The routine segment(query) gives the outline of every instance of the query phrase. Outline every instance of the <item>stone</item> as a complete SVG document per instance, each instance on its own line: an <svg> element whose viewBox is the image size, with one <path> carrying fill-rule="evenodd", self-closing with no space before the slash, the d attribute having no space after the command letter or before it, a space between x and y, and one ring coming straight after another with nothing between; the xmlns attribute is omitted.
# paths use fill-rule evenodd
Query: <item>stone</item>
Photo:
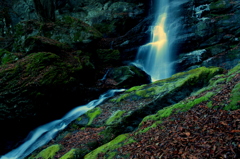
<svg viewBox="0 0 240 159"><path fill-rule="evenodd" d="M150 82L150 76L145 73L145 72L138 68L134 66L120 66L122 67L114 68L113 68L108 72L107 77L115 81L117 83L115 84L117 87L124 88L128 88L132 86Z"/></svg>

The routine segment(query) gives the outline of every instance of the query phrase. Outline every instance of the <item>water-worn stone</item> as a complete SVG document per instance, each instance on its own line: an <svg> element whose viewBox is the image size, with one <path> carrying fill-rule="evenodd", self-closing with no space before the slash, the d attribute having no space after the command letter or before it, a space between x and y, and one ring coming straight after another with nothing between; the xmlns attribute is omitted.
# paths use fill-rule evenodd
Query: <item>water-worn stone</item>
<svg viewBox="0 0 240 159"><path fill-rule="evenodd" d="M115 85L120 88L128 88L133 86L138 85L145 83L150 83L151 80L149 74L148 76L145 72L138 68L134 66L120 66L122 67L113 68L108 72L107 77L115 81L116 83Z"/></svg>

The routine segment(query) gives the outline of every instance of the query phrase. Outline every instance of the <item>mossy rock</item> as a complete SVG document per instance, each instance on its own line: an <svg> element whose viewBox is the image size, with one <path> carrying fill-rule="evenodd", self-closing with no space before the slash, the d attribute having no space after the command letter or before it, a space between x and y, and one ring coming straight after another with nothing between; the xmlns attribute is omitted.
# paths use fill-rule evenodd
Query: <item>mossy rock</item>
<svg viewBox="0 0 240 159"><path fill-rule="evenodd" d="M178 73L167 79L160 80L152 83L148 85L138 86L130 88L127 92L123 94L118 97L114 98L111 100L112 102L116 101L120 102L120 101L125 99L126 98L131 98L132 96L136 96L136 95L141 98L146 98L158 96L163 96L163 94L169 93L175 91L173 90L184 89L182 90L188 89L193 90L208 84L208 81L214 76L222 72L224 70L223 69L216 67L209 68L203 67L199 67L201 68L194 69L187 72L184 72ZM121 97L121 100L117 99Z"/></svg>
<svg viewBox="0 0 240 159"><path fill-rule="evenodd" d="M96 52L97 56L99 60L100 65L103 67L114 65L116 65L120 64L120 54L119 50L105 49L98 49Z"/></svg>
<svg viewBox="0 0 240 159"><path fill-rule="evenodd" d="M121 134L123 135L120 135L111 141L106 144L105 144L94 150L85 156L84 155L84 159L89 159L98 158L98 156L100 153L108 153L108 154L107 154L106 158L113 158L115 156L115 152L111 152L110 154L108 152L119 147L124 146L124 144L129 144L136 141L132 140L134 139L128 138L130 137L126 134ZM125 140L128 139L128 142L123 144L124 139Z"/></svg>
<svg viewBox="0 0 240 159"><path fill-rule="evenodd" d="M210 9L212 13L222 13L226 10L230 8L231 6L230 2L227 0L219 0L215 2L212 2L210 5Z"/></svg>
<svg viewBox="0 0 240 159"><path fill-rule="evenodd" d="M76 119L75 124L80 126L87 126L91 125L95 118L97 118L97 116L98 116L102 113L102 109L98 107L94 108L88 111L83 115ZM74 124L70 125L73 126L74 126Z"/></svg>
<svg viewBox="0 0 240 159"><path fill-rule="evenodd" d="M27 38L24 43L25 52L29 53L38 52L50 52L54 53L59 54L64 50L66 51L70 50L70 47L66 44L60 42L56 40L41 36L32 36Z"/></svg>
<svg viewBox="0 0 240 159"><path fill-rule="evenodd" d="M122 67L112 68L107 75L107 78L113 79L116 83L116 87L117 86L121 88L129 88L136 85L142 85L140 84L150 83L150 76L145 73L145 72L138 68L134 66L120 66Z"/></svg>
<svg viewBox="0 0 240 159"><path fill-rule="evenodd" d="M102 111L101 108L97 107L98 108L95 108L87 112L86 113L87 117L88 115L89 121L87 125L91 125L93 121L97 116L101 114Z"/></svg>
<svg viewBox="0 0 240 159"><path fill-rule="evenodd" d="M231 93L230 101L229 105L225 106L224 109L227 110L235 110L240 109L240 97L239 99L240 95L240 83L238 83L234 88Z"/></svg>
<svg viewBox="0 0 240 159"><path fill-rule="evenodd" d="M3 65L9 63L14 62L18 60L18 57L14 54L6 50L2 49L0 49L0 65Z"/></svg>
<svg viewBox="0 0 240 159"><path fill-rule="evenodd" d="M240 64L238 64L225 75L217 75L213 78L211 80L208 86L204 87L196 92L195 92L190 96L195 96L199 97L192 100L191 99L191 98L184 100L178 103L158 111L156 114L148 116L143 119L142 123L150 120L157 121L161 120L169 116L173 113L179 113L177 112L187 111L193 107L203 102L208 101L209 107L213 106L212 105L211 98L223 89L224 89L224 87L227 83L232 82L233 76L230 81L226 81L228 77L233 75L235 76L240 74ZM231 92L230 98L230 102L227 106L225 103L223 108L222 106L222 109L229 110L236 110L240 108L239 93L240 85L239 80L236 85L234 87ZM220 106L221 105L217 106L220 107Z"/></svg>
<svg viewBox="0 0 240 159"><path fill-rule="evenodd" d="M78 159L81 154L81 150L77 149L71 149L70 151L65 154L61 157L59 158L62 159Z"/></svg>
<svg viewBox="0 0 240 159"><path fill-rule="evenodd" d="M122 110L118 110L114 112L113 112L111 116L110 116L106 122L106 125L112 125L112 124L121 122L121 119L124 113L125 113L127 112Z"/></svg>
<svg viewBox="0 0 240 159"><path fill-rule="evenodd" d="M139 125L138 129L128 134L123 134L132 137L121 138L121 135L115 139L104 145L96 149L90 153L85 156L86 159L93 157L97 158L98 157L107 158L111 159L120 157L121 158L130 158L129 154L122 152L124 145L132 145L130 144L138 141L134 141L135 136L140 137L150 130L154 128L159 127L165 132L164 127L160 127L165 120L172 115L185 112L196 106L201 107L211 107L211 109L219 109L232 110L236 110L240 108L239 94L239 90L240 86L239 79L240 72L239 68L240 64L231 70L226 74L217 75L212 78L209 84L198 91L193 93L192 95L186 98L175 104L166 107L158 111L154 114L145 117ZM217 96L220 91L225 90L229 83L231 87L230 100L227 107L225 102L221 104L215 108L212 107L214 103L214 96ZM228 81L226 79L231 76L235 76ZM160 100L157 104L161 104ZM132 89L135 91L137 88ZM183 75L185 73L179 73ZM224 101L226 99L220 99ZM234 83L232 88L232 83ZM220 111L222 110L215 110ZM122 139L119 141L117 140Z"/></svg>
<svg viewBox="0 0 240 159"><path fill-rule="evenodd" d="M13 63L1 66L0 75L0 102L1 100L0 109L0 123L6 125L12 125L12 129L9 129L9 131L18 126L29 131L38 125L41 125L49 121L59 118L72 108L79 104L86 101L82 101L88 98L96 98L97 93L93 94L94 97L88 97L88 93L92 95L91 91L84 85L90 85L94 76L94 70L88 57L80 56L71 56L65 59L55 54L48 52L39 52L30 54ZM28 120L36 120L36 122L29 123ZM80 96L84 97L81 99L77 98ZM59 113L54 113L57 109ZM89 72L93 72L92 76ZM5 135L8 135L7 130Z"/></svg>
<svg viewBox="0 0 240 159"><path fill-rule="evenodd" d="M131 131L136 128L141 121L144 116L155 113L159 110L165 107L176 103L188 96L192 93L207 85L210 79L216 75L222 73L223 69L216 67L209 68L203 67L186 72L178 73L167 79L161 80L150 84L146 84L141 86L136 86L115 97L114 97L103 104L99 105L97 109L96 108L79 117L79 120L75 123L84 122L85 120L85 125L92 126L108 126L101 134L107 142L111 136L115 136L122 132L127 132ZM189 107L195 103L197 103L200 101L194 101L194 103L189 104ZM91 118L88 113L93 114ZM203 99L202 100L208 99L208 96ZM125 104L130 106L124 106ZM212 94L208 95L211 96Z"/></svg>
<svg viewBox="0 0 240 159"><path fill-rule="evenodd" d="M40 152L34 157L32 156L28 157L28 159L40 159L38 158L45 159L52 159L56 158L54 157L58 151L60 151L62 148L62 146L57 144L56 145L52 145L44 149Z"/></svg>

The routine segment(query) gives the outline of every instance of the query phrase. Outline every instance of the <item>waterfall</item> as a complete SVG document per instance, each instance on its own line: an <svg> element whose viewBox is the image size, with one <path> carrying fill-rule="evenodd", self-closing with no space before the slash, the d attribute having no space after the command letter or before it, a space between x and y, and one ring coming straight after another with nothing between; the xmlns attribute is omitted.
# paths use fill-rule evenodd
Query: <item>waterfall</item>
<svg viewBox="0 0 240 159"><path fill-rule="evenodd" d="M172 73L171 68L170 61L170 57L168 43L168 36L167 34L165 24L166 26L166 21L168 9L168 0L161 0L155 5L156 7L157 12L156 14L157 16L155 20L154 25L151 29L151 41L148 43L140 47L137 54L135 61L132 63L136 66L140 68L144 71L151 76L152 81L154 81L170 77Z"/></svg>
<svg viewBox="0 0 240 159"><path fill-rule="evenodd" d="M116 93L125 91L125 89L120 89L116 90L110 90L106 93L100 96L99 99L94 100L89 103L85 105L81 106L75 108L69 112L61 119L53 121L47 124L41 126L30 132L24 143L17 148L11 151L3 156L0 157L0 159L22 159L27 156L39 147L42 146L54 138L58 132L58 131L62 130L70 123L81 115L88 111L92 109L103 102L105 100L115 95Z"/></svg>

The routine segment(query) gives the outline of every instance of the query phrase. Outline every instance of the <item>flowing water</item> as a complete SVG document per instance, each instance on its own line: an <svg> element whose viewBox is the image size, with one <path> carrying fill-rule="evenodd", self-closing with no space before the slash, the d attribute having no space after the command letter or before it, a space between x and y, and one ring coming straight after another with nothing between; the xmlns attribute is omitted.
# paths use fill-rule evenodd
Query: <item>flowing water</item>
<svg viewBox="0 0 240 159"><path fill-rule="evenodd" d="M154 25L151 30L152 32L151 36L151 41L147 44L140 47L136 59L133 64L140 68L150 75L153 81L170 77L172 73L171 72L170 59L168 43L168 35L165 28L168 9L168 0L162 0L156 5L158 12L155 14L158 15L155 20ZM86 105L80 106L74 109L65 115L62 119L56 120L44 125L39 127L31 132L29 134L24 143L17 148L6 154L0 157L0 159L21 159L27 156L36 149L41 146L45 144L55 137L58 131L63 130L67 125L78 117L83 114L89 110L94 108L108 98L112 97L115 93L124 91L124 89L119 90L111 90L104 94L100 96L100 98L92 101Z"/></svg>
<svg viewBox="0 0 240 159"><path fill-rule="evenodd" d="M71 122L81 115L88 111L92 109L103 102L105 100L115 95L116 93L125 91L123 90L125 89L120 89L116 90L110 90L106 93L100 96L99 99L94 100L87 104L82 106L77 107L72 110L65 115L62 119L56 120L44 125L37 128L31 132L29 134L24 143L17 148L11 151L3 156L0 157L0 159L21 159L27 156L36 149L41 146L42 146L48 142L55 137L58 132L58 131L62 130Z"/></svg>
<svg viewBox="0 0 240 159"><path fill-rule="evenodd" d="M170 57L168 43L168 35L166 29L166 21L168 9L168 0L162 0L158 2L156 2L157 11L156 15L158 15L155 20L154 25L151 29L151 41L147 44L144 45L139 48L138 53L135 60L133 64L138 67L145 71L145 72L151 76L152 81L155 81L160 79L164 79L170 77L172 73L171 68L170 61Z"/></svg>

